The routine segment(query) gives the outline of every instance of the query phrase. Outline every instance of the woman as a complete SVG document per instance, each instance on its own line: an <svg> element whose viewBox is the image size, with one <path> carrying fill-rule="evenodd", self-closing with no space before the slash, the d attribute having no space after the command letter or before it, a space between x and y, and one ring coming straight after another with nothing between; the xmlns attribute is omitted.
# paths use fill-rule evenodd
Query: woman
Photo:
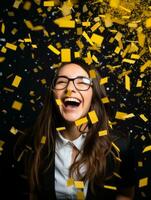
<svg viewBox="0 0 151 200"><path fill-rule="evenodd" d="M86 64L83 60L77 60L70 63L64 63L59 67L54 76L50 90L45 100L44 105L30 136L31 140L32 150L28 144L23 156L26 160L26 173L28 178L30 195L30 200L41 199L47 200L48 199L96 199L107 200L105 199L128 200L133 199L134 193L133 165L131 154L131 150L129 147L129 139L116 133L113 133L109 125L109 119L106 106L101 99L106 97L104 86L99 83L101 79L100 75L94 67Z"/></svg>

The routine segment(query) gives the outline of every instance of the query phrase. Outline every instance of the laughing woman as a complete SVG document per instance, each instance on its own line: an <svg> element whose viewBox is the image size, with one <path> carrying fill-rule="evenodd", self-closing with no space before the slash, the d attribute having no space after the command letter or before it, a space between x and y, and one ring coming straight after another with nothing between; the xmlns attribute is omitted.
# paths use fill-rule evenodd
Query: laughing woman
<svg viewBox="0 0 151 200"><path fill-rule="evenodd" d="M28 178L29 186L29 200L70 199L108 200L132 200L134 196L134 170L131 145L129 137L120 135L111 129L109 125L109 118L107 113L106 104L102 103L101 99L106 97L104 86L100 85L100 75L94 67L86 64L83 60L76 60L70 63L63 63L59 68L55 74L49 92L46 97L43 108L40 113L30 135L32 145L32 149L28 147L24 156L26 160L26 174ZM95 70L95 77L91 79L90 70ZM96 120L93 121L91 115L95 116ZM101 136L102 130L105 134ZM64 127L62 129L58 127Z"/></svg>

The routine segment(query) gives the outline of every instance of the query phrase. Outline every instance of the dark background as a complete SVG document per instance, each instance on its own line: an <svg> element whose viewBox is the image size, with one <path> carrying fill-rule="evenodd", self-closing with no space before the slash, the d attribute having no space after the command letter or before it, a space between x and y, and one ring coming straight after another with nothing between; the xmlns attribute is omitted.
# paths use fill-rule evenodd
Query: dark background
<svg viewBox="0 0 151 200"><path fill-rule="evenodd" d="M136 199L150 199L151 195L151 174L150 170L151 162L151 155L150 150L143 153L144 148L151 145L151 136L149 124L150 112L150 68L146 68L142 73L139 68L150 59L151 47L150 28L145 27L145 20L151 16L149 6L151 6L150 1L133 1L133 3L127 0L121 2L122 5L131 10L130 18L122 24L113 22L111 26L106 25L103 18L100 17L101 26L105 28L102 33L97 29L94 33L102 35L104 38L103 43L98 51L90 49L90 45L83 36L77 34L77 28L82 27L82 31L86 31L90 38L92 32L90 28L96 23L94 19L100 15L110 14L114 18L121 19L121 16L128 14L123 12L119 9L114 9L110 7L109 1L103 1L103 3L93 3L96 1L73 1L78 3L72 7L71 14L73 20L77 18L77 13L79 13L79 18L81 22L90 21L91 23L90 27L81 26L83 23L76 23L75 28L60 28L54 22L55 19L63 16L61 9L64 1L56 1L55 6L51 8L43 7L43 1L22 1L16 9L13 3L16 1L0 1L0 67L0 157L2 163L10 157L14 145L18 137L26 127L32 126L43 105L44 96L47 88L51 83L51 79L53 72L52 66L58 65L61 61L60 55L58 56L48 49L49 44L56 46L58 42L62 45L57 49L66 48L70 48L72 57L74 59L74 51L80 51L80 49L75 41L79 40L85 45L81 50L81 57L87 57L87 52L90 51L92 55L96 56L101 67L93 61L103 77L109 76L109 81L105 85L106 90L111 104L113 126L127 134L130 132L135 151L135 165L137 178L136 193ZM138 50L127 54L125 58L131 59L133 53L140 55L140 59L136 60L134 64L123 62L122 53L124 50L133 40L138 47ZM115 37L117 32L122 33L122 40L123 48L119 54L113 52L118 45L116 38L111 44L110 39ZM123 120L114 118L117 111L128 113L133 113L134 117ZM125 80L121 73L130 70L129 74L131 86L131 91L125 90ZM145 41L142 46L138 40L138 27L142 27L145 37ZM34 26L42 26L42 29L38 31L33 30L25 25L25 20L29 20ZM11 85L16 75L23 77L17 88ZM20 111L12 108L12 105L15 100L21 102L23 105ZM6 47L6 43L11 43L17 46L17 51L6 48L6 54L2 49ZM137 24L137 28L130 28L130 23L138 20L140 20ZM140 187L140 181L144 178L148 178L146 185ZM142 80L142 87L136 87L138 79ZM143 114L149 120L145 122L139 115ZM31 42L25 42L25 38L31 38ZM30 3L30 7L26 9L25 3ZM16 134L11 133L13 128L16 130ZM37 48L33 48L33 44L37 44ZM14 166L9 159L8 164ZM5 26L5 31L1 31L3 26ZM82 9L86 6L87 9Z"/></svg>

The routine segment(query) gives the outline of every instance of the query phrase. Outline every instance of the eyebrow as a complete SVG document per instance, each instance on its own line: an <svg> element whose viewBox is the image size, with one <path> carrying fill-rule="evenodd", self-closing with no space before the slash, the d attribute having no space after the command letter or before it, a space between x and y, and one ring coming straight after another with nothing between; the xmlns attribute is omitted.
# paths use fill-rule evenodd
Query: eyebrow
<svg viewBox="0 0 151 200"><path fill-rule="evenodd" d="M58 76L60 75L56 76L59 77L72 79L81 78L86 78L91 80L91 78L89 77L83 76L79 76L72 78L71 76L71 78L67 76L63 75Z"/></svg>

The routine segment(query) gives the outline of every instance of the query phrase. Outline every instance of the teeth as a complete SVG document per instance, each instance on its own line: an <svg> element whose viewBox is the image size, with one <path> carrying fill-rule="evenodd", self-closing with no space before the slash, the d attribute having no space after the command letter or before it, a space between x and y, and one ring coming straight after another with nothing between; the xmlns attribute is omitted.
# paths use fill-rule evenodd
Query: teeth
<svg viewBox="0 0 151 200"><path fill-rule="evenodd" d="M79 100L75 98L66 98L64 101L64 102L69 101L80 103L80 100Z"/></svg>

